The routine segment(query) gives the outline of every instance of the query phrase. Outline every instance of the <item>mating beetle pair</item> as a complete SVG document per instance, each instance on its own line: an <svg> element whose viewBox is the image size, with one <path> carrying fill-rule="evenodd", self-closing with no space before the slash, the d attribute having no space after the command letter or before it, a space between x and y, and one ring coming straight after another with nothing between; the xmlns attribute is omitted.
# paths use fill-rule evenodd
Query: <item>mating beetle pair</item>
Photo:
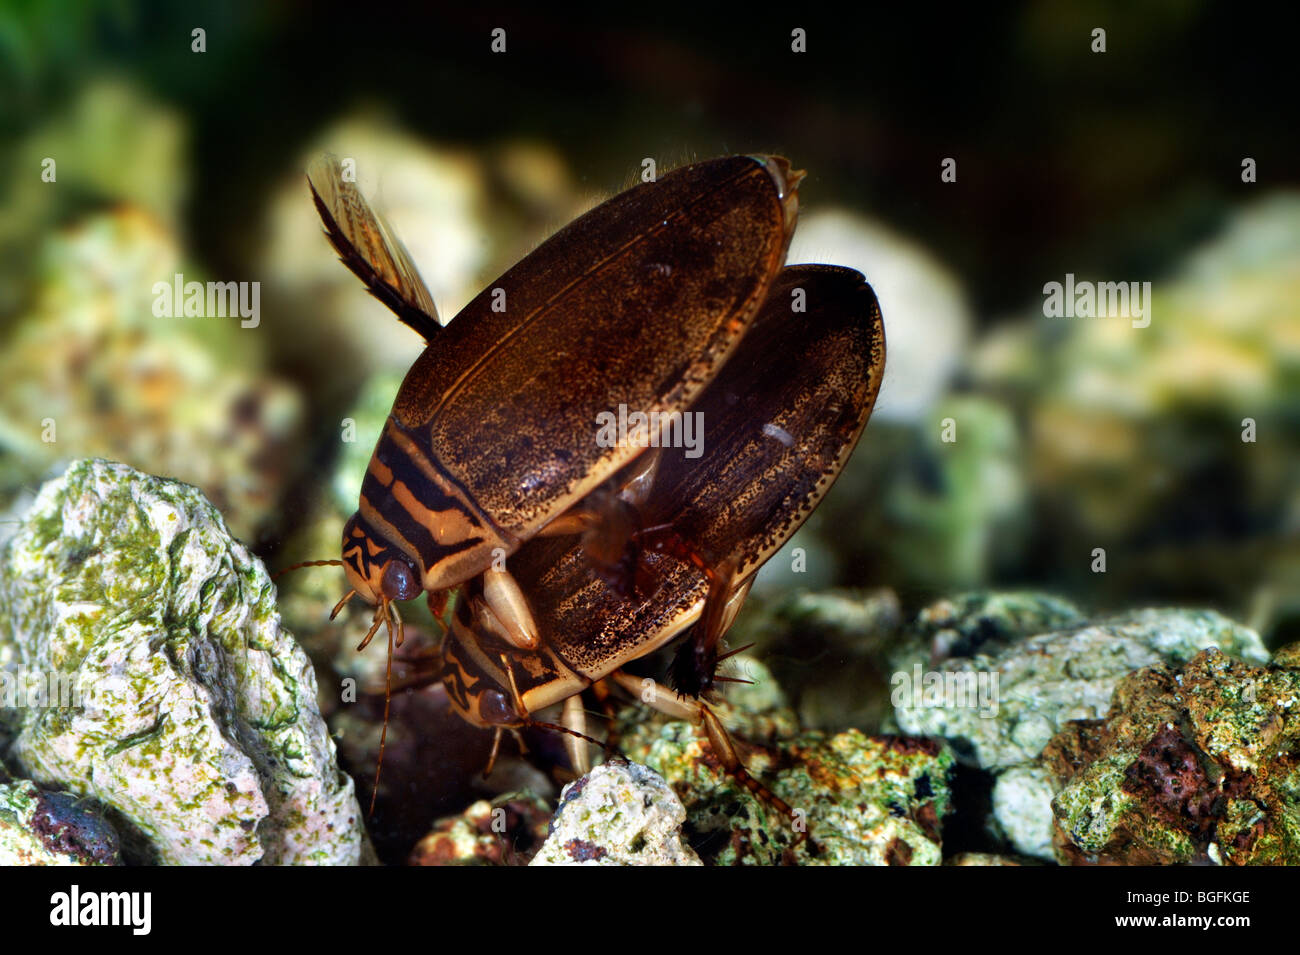
<svg viewBox="0 0 1300 955"><path fill-rule="evenodd" d="M697 721L726 766L746 778L723 729L698 697L714 683L719 644L760 566L799 526L843 467L869 415L884 365L883 331L874 295L857 272L826 266L782 267L797 214L798 174L783 159L741 156L692 165L622 193L558 232L443 326L409 257L329 158L308 173L313 196L335 250L376 296L430 343L406 376L367 470L357 513L345 525L342 566L354 593L377 607L363 646L387 623L390 651L403 630L392 603L426 593L437 617L450 590L462 589L437 665L454 703L467 720L501 730L532 723L531 712L562 700L570 739L583 739L580 692L597 680L629 681L621 666L664 645L699 620L673 665L678 694L655 693L663 708ZM641 441L597 442L597 417L616 409L668 421L688 410L703 414L706 450L700 459ZM586 767L585 749L573 744L575 766ZM796 291L807 311L794 310Z"/></svg>

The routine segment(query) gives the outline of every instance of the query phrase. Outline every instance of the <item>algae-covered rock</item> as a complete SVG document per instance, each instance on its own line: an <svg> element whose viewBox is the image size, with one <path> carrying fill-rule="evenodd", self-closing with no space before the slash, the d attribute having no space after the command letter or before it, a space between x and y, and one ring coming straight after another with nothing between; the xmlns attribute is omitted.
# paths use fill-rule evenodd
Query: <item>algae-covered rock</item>
<svg viewBox="0 0 1300 955"><path fill-rule="evenodd" d="M439 820L414 848L409 859L410 865L432 866L455 865L501 865L527 862L547 838L551 816L550 807L545 801L530 793L508 793L493 799L476 801L459 815Z"/></svg>
<svg viewBox="0 0 1300 955"><path fill-rule="evenodd" d="M893 736L869 737L854 729L835 734L801 730L764 666L749 660L743 670L754 686L732 685L726 699L713 704L714 711L732 734L748 772L794 811L793 818L784 818L776 807L724 772L712 749L691 723L669 720L638 707L620 712L615 728L622 753L664 775L686 807L688 838L707 863L716 864L938 864L941 860L940 827L952 807L948 778L955 758L940 741Z"/></svg>
<svg viewBox="0 0 1300 955"><path fill-rule="evenodd" d="M60 675L78 696L3 710L10 762L33 780L87 796L108 807L129 858L169 863L353 863L358 861L363 835L351 781L338 772L333 745L317 710L315 678L307 658L280 624L273 589L262 565L229 533L221 517L195 488L101 460L82 460L43 488L24 524L0 553L0 669L39 678Z"/></svg>
<svg viewBox="0 0 1300 955"><path fill-rule="evenodd" d="M642 765L615 758L564 788L547 840L530 865L701 865L698 855L682 840L681 826L687 815L679 799L661 776Z"/></svg>
<svg viewBox="0 0 1300 955"><path fill-rule="evenodd" d="M8 780L0 770L0 865L114 865L120 862L118 837L110 824L88 803L68 793L43 791L29 780Z"/></svg>
<svg viewBox="0 0 1300 955"><path fill-rule="evenodd" d="M1119 680L1136 669L1165 662L1183 662L1209 646L1260 663L1268 657L1257 634L1212 611L1140 610L1068 629L1040 634L1010 645L998 653L949 658L932 671L942 678L926 681L930 674L923 671L919 686L915 675L902 668L895 676L895 717L904 732L948 738L981 769L998 770L1034 759L1066 721L1102 717ZM962 687L987 685L991 690L991 706L962 694L947 693L948 686ZM929 660L915 660L914 670L926 670Z"/></svg>
<svg viewBox="0 0 1300 955"><path fill-rule="evenodd" d="M1214 612L1185 610L1139 610L1086 623L1076 607L1044 593L967 594L936 603L922 612L891 658L895 666L893 693L895 719L903 731L945 737L965 761L994 774L991 829L1021 855L1049 860L1055 857L1051 801L1061 782L1039 757L1057 732L1077 721L1101 718L1107 711L1116 688L1124 677L1143 666L1183 663L1208 646L1259 663L1268 657L1257 634Z"/></svg>
<svg viewBox="0 0 1300 955"><path fill-rule="evenodd" d="M1300 512L1300 466L1295 427L1300 376L1300 193L1278 191L1243 205L1224 221L1223 229L1150 288L1141 322L1129 316L1086 318L1047 317L1041 299L1032 303L1024 323L1000 325L972 355L971 372L976 386L1010 404L1023 427L1024 472L1033 490L1030 504L1037 524L1049 529L1023 559L1051 578L1064 579L1114 605L1124 605L1139 593L1157 592L1247 610L1245 595L1259 587L1273 605L1262 625L1300 615L1300 578L1294 558L1295 515ZM1092 574L1088 554L1100 545L1110 554L1110 573ZM1076 283L1119 277L1078 274Z"/></svg>
<svg viewBox="0 0 1300 955"><path fill-rule="evenodd" d="M902 665L910 665L927 650L934 661L954 657L967 657L979 652L987 654L1003 650L1019 639L1084 624L1084 615L1070 602L1050 594L1031 591L972 591L939 600L923 609L909 628L908 638L895 653L896 657L908 657Z"/></svg>
<svg viewBox="0 0 1300 955"><path fill-rule="evenodd" d="M794 819L783 818L774 807L725 774L710 749L689 723L674 722L663 725L656 736L643 741L645 763L665 775L686 805L693 845L713 864L774 864L791 861L801 864L934 865L941 861L940 823L952 806L947 782L953 759L950 751L938 741L900 737L868 737L854 730L832 735L810 730L769 749L745 745L746 769L793 809Z"/></svg>
<svg viewBox="0 0 1300 955"><path fill-rule="evenodd" d="M1239 865L1300 864L1300 671L1292 646L1267 666L1254 666L1209 648L1181 667L1158 665L1135 672L1121 682L1106 720L1066 728L1054 741L1044 761L1065 783L1053 799L1058 859L1064 863L1172 864L1209 862Z"/></svg>

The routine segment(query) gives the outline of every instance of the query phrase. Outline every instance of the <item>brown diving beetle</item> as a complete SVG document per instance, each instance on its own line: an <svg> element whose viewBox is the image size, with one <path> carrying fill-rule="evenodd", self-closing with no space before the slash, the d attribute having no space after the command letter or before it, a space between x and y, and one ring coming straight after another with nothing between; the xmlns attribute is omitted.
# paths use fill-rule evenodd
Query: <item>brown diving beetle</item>
<svg viewBox="0 0 1300 955"><path fill-rule="evenodd" d="M788 816L790 808L748 775L724 727L699 695L715 685L719 641L740 608L759 568L792 536L830 488L855 447L870 414L881 381L885 357L883 321L874 294L858 271L833 266L805 265L784 268L751 329L725 367L694 405L706 431L702 456L692 459L683 449L663 448L654 485L637 504L659 546L648 545L638 558L649 590L645 597L622 598L592 573L581 546L573 541L535 539L514 555L513 572L530 598L542 639L538 650L515 647L483 598L481 582L470 583L459 597L441 647L411 686L441 679L455 708L472 724L495 729L494 759L504 730L538 725L565 732L573 767L582 774L588 767L582 691L606 678L671 716L694 721L727 771ZM644 694L645 680L625 673L622 667L661 648L689 630L672 667L678 692L654 685L654 693ZM531 714L563 702L562 727L536 721ZM791 308L796 298L806 302L806 313Z"/></svg>
<svg viewBox="0 0 1300 955"><path fill-rule="evenodd" d="M783 158L736 156L687 166L617 195L560 230L474 299L445 327L438 322L431 297L406 252L329 156L314 164L307 179L328 236L344 263L404 322L424 336L427 346L405 377L364 477L358 510L344 526L342 560L351 589L334 612L356 594L377 608L363 647L385 621L393 641L393 603L426 593L435 616L442 615L448 592L482 575L482 597L517 648L537 648L537 629L524 594L503 561L533 536L583 532L590 560L612 580L623 574L634 527L616 495L621 480L647 487L653 475L635 464L644 444L598 442L596 420L611 409L662 416L687 409L740 342L781 269L797 216L798 173Z"/></svg>

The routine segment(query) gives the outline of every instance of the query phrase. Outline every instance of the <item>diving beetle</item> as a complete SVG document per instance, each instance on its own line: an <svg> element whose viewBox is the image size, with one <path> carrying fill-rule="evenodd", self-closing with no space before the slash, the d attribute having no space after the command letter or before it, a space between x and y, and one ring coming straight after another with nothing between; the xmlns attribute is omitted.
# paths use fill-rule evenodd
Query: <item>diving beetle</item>
<svg viewBox="0 0 1300 955"><path fill-rule="evenodd" d="M454 708L471 724L495 730L493 759L504 731L536 725L565 732L573 767L581 774L588 768L583 690L606 679L666 713L695 723L726 770L788 815L788 807L748 775L725 728L702 697L717 682L718 644L740 608L760 567L785 544L825 495L853 452L873 407L885 362L884 328L876 297L859 272L826 264L785 267L745 339L692 408L702 414L706 434L703 455L693 460L680 449L663 449L654 486L637 501L638 510L659 532L660 547L647 547L639 559L649 592L643 597L623 598L592 573L579 542L536 538L516 552L512 571L530 598L542 639L536 651L513 646L483 599L481 581L470 582L456 602L449 629L419 684L442 680ZM657 686L646 696L644 679L625 673L623 667L685 635L671 669L676 691ZM531 714L563 702L562 726L539 722ZM805 301L807 312L793 310L796 296Z"/></svg>
<svg viewBox="0 0 1300 955"><path fill-rule="evenodd" d="M595 438L597 416L612 409L666 416L687 408L716 374L745 333L780 271L797 216L797 185L803 175L782 158L738 156L689 165L617 195L558 231L473 300L446 326L439 323L431 296L405 250L344 175L336 158L327 155L308 170L309 187L329 239L345 264L404 322L428 342L404 380L364 476L358 509L343 528L342 562L351 588L334 612L356 594L377 608L362 648L384 622L393 641L393 603L425 594L436 617L443 613L448 592L481 576L481 597L516 648L536 649L539 636L527 599L503 561L531 537L583 532L591 561L612 580L621 574L633 530L615 496L620 481L649 486L654 468L635 464L645 446L634 442L600 443Z"/></svg>

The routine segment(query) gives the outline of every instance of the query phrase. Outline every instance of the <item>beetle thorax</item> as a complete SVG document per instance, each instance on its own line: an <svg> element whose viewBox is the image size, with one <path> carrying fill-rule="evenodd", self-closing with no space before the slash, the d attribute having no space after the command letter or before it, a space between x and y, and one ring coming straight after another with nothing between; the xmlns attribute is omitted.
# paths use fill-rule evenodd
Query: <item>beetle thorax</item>
<svg viewBox="0 0 1300 955"><path fill-rule="evenodd" d="M362 484L357 516L377 542L404 555L410 564L418 568L421 586L432 593L452 589L484 571L496 559L512 553L519 544L481 511L470 493L443 468L421 429L407 429L391 415L378 441Z"/></svg>

